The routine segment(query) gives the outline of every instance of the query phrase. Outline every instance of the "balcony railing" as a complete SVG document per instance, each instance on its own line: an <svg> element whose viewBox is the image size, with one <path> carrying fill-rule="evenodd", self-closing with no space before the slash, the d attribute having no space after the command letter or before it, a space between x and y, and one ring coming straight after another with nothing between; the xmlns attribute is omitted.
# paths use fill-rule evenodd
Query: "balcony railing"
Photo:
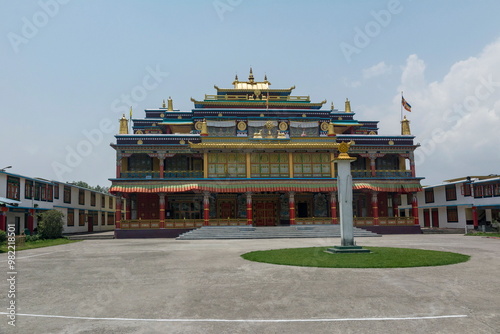
<svg viewBox="0 0 500 334"><path fill-rule="evenodd" d="M228 100L251 100L264 101L268 98L264 94L261 99L254 99L253 95L213 95L205 94L205 101ZM310 101L310 96L269 96L269 101L296 101L305 102Z"/></svg>
<svg viewBox="0 0 500 334"><path fill-rule="evenodd" d="M414 217L378 217L379 225L384 226L406 226L414 224ZM354 217L354 226L370 226L374 225L374 217Z"/></svg>
<svg viewBox="0 0 500 334"><path fill-rule="evenodd" d="M172 171L164 171L164 178L203 178L203 171L178 170ZM121 178L140 178L147 179L156 178L160 178L160 171L128 171L121 173Z"/></svg>
<svg viewBox="0 0 500 334"><path fill-rule="evenodd" d="M375 176L378 177L411 177L411 171L405 170L375 170ZM353 179L354 178L366 178L371 177L372 173L371 170L353 170L351 171Z"/></svg>

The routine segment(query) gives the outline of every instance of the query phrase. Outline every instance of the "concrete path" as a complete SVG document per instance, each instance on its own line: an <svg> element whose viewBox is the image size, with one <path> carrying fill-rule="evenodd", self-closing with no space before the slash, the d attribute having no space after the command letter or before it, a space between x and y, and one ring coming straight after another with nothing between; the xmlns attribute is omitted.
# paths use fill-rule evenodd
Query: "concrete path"
<svg viewBox="0 0 500 334"><path fill-rule="evenodd" d="M291 267L249 262L240 258L241 254L253 250L281 248L338 245L339 239L214 240L194 241L179 241L168 239L116 240L88 240L72 244L17 252L16 294L17 318L15 329L8 325L6 316L0 317L0 333L385 333L500 333L500 239L451 235L387 235L382 237L357 239L359 245L419 248L458 252L471 255L470 262L450 266L394 269L336 269ZM3 278L0 282L0 314L6 314L8 282ZM3 277L7 277L7 254L0 254Z"/></svg>

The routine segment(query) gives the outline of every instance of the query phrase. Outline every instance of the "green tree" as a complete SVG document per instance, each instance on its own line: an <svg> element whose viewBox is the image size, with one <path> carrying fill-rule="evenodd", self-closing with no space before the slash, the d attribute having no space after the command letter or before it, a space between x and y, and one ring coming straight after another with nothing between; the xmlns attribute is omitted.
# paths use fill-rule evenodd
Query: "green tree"
<svg viewBox="0 0 500 334"><path fill-rule="evenodd" d="M63 227L64 224L63 219L64 215L62 212L55 210L48 210L40 215L41 220L38 224L38 233L41 239L54 239L62 237Z"/></svg>

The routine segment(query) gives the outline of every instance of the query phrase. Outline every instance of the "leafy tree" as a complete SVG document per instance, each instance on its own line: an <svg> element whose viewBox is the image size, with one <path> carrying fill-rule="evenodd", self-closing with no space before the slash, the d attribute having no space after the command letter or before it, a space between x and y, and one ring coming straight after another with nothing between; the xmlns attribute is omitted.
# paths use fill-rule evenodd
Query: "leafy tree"
<svg viewBox="0 0 500 334"><path fill-rule="evenodd" d="M1 230L0 231L0 245L4 243L7 239L7 233L5 231Z"/></svg>
<svg viewBox="0 0 500 334"><path fill-rule="evenodd" d="M103 187L99 185L95 186L90 186L87 182L83 181L75 181L68 183L79 187L80 187L104 193L109 193L109 187Z"/></svg>
<svg viewBox="0 0 500 334"><path fill-rule="evenodd" d="M39 221L37 230L40 238L45 239L54 239L62 237L63 227L64 224L63 219L64 215L62 212L55 210L48 210L40 215L41 222Z"/></svg>

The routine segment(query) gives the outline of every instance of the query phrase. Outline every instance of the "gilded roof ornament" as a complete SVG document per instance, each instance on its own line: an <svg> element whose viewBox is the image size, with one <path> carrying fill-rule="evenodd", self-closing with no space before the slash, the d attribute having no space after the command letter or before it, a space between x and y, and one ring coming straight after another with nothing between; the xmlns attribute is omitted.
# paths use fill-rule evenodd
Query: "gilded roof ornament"
<svg viewBox="0 0 500 334"><path fill-rule="evenodd" d="M174 111L173 106L173 101L169 95L168 102L168 107L167 111Z"/></svg>
<svg viewBox="0 0 500 334"><path fill-rule="evenodd" d="M410 127L409 123L411 122L406 118L406 114L401 122L401 134L404 135L411 135Z"/></svg>
<svg viewBox="0 0 500 334"><path fill-rule="evenodd" d="M250 83L253 83L254 82L254 78L253 74L252 67L250 67L250 71L248 79Z"/></svg>
<svg viewBox="0 0 500 334"><path fill-rule="evenodd" d="M122 118L119 120L120 124L119 130L119 134L128 134L128 120L125 116L125 114L123 114Z"/></svg>
<svg viewBox="0 0 500 334"><path fill-rule="evenodd" d="M165 98L164 100L163 98L162 108L166 108Z"/></svg>
<svg viewBox="0 0 500 334"><path fill-rule="evenodd" d="M351 110L350 100L349 102L348 98L346 98L345 107L345 113L349 113L353 112Z"/></svg>

